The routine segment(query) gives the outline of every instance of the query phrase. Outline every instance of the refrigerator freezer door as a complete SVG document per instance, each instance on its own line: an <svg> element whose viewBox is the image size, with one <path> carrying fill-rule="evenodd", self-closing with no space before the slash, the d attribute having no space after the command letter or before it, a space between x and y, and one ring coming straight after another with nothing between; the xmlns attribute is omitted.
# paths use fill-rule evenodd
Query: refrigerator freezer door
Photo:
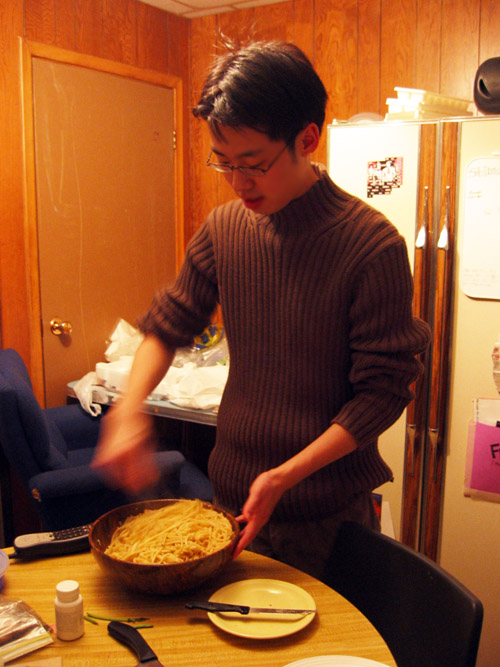
<svg viewBox="0 0 500 667"><path fill-rule="evenodd" d="M405 238L409 249L414 248L416 231L420 141L421 123L395 123L385 122L369 124L335 124L328 126L328 172L335 183L348 192L362 199L383 213L398 229ZM410 250L410 261L413 267L413 254Z"/></svg>
<svg viewBox="0 0 500 667"><path fill-rule="evenodd" d="M414 269L414 253L418 221L419 171L421 123L380 122L364 124L333 124L328 126L328 147L327 168L332 179L340 187L363 200L383 213L398 229L405 238L409 253L410 266ZM398 421L379 438L379 446L382 456L394 473L395 482L384 485L379 491L383 494L384 500L389 502L396 537L400 538L403 485L405 465L406 410Z"/></svg>

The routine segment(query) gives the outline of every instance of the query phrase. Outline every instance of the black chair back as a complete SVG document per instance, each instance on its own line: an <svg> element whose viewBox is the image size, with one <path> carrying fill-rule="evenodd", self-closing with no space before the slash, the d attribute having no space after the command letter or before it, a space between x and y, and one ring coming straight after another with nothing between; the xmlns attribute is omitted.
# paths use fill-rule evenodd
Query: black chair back
<svg viewBox="0 0 500 667"><path fill-rule="evenodd" d="M483 616L483 606L479 599L447 572L430 559L393 539L352 522L347 522L342 525L323 579L325 583L336 590L358 608L370 621L383 637L399 667L474 667L476 661Z"/></svg>

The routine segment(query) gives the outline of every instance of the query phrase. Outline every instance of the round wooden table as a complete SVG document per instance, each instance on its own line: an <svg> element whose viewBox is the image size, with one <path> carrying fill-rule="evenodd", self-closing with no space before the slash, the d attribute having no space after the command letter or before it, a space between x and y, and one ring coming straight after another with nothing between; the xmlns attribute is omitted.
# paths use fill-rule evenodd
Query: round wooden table
<svg viewBox="0 0 500 667"><path fill-rule="evenodd" d="M125 590L105 576L89 552L34 561L12 560L6 574L3 595L15 599L21 599L35 610L48 625L54 624L54 603L56 583L64 579L76 579L80 584L85 612L112 617L129 617L146 616L153 627L139 630L165 667L282 667L296 660L319 655L352 655L371 659L395 667L395 663L383 639L364 616L343 597L313 577L275 560L245 551L216 578L201 588L187 594L161 597L140 595ZM311 623L294 634L274 639L257 639L234 636L215 626L204 611L186 609L185 604L189 599L206 600L219 588L231 583L252 578L281 580L292 583L309 592L316 602L317 612ZM61 657L63 667L133 667L139 662L130 650L109 636L106 621L99 620L96 626L85 621L85 635L76 641L64 642L55 638L54 643L8 663L14 665Z"/></svg>

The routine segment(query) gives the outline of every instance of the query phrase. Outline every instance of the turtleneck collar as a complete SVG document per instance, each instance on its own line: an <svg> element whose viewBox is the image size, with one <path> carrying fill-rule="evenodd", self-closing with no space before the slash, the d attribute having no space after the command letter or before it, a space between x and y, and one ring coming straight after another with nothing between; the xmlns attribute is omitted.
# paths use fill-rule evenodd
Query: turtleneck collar
<svg viewBox="0 0 500 667"><path fill-rule="evenodd" d="M317 163L313 163L313 167L318 177L311 187L300 197L291 201L278 212L268 215L257 214L253 216L255 221L259 223L269 222L275 226L285 225L291 227L297 224L301 227L311 229L312 226L321 226L327 222L331 224L333 216L342 219L350 200L350 196L335 184L329 176L325 167Z"/></svg>

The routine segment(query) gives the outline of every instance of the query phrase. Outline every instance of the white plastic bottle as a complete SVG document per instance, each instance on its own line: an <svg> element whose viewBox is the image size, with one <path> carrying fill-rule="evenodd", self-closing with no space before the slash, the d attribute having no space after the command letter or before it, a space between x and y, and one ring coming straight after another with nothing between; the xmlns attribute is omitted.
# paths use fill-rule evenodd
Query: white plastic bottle
<svg viewBox="0 0 500 667"><path fill-rule="evenodd" d="M70 641L80 638L84 633L83 600L79 590L79 582L72 580L65 580L58 583L56 587L55 609L56 629L56 633L58 638L65 641Z"/></svg>

